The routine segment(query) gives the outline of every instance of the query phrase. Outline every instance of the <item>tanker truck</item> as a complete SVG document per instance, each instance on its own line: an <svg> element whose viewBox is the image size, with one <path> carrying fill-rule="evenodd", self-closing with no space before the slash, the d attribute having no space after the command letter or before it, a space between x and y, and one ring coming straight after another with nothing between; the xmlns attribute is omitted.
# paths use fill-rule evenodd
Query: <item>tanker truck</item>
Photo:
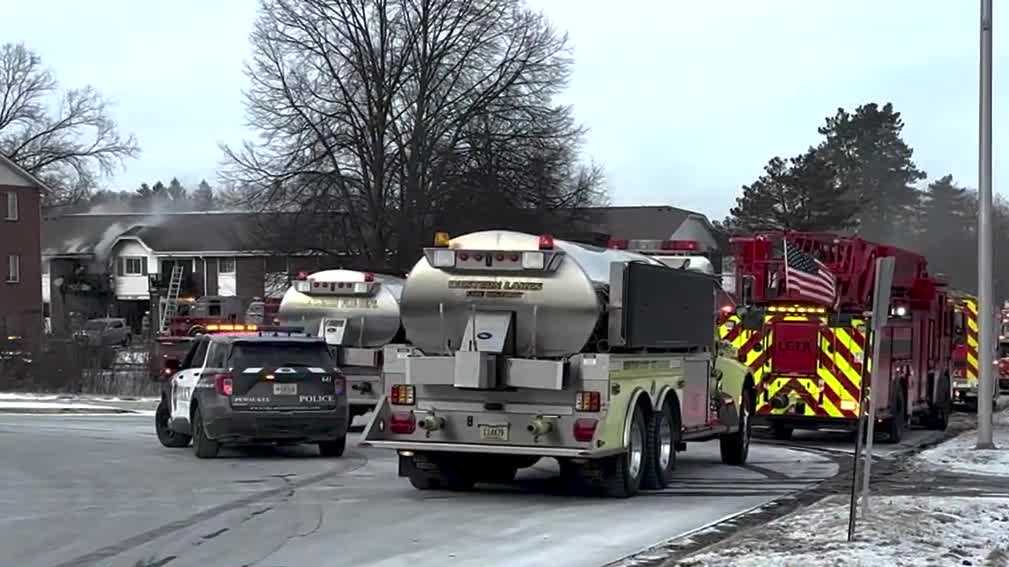
<svg viewBox="0 0 1009 567"><path fill-rule="evenodd" d="M281 326L303 327L304 332L325 338L349 384L348 394L351 417L366 414L374 408L383 391L381 372L383 347L402 338L399 305L403 279L392 276L359 271L336 269L308 274L300 272L282 299L277 314Z"/></svg>
<svg viewBox="0 0 1009 567"><path fill-rule="evenodd" d="M383 370L386 391L365 429L361 445L397 450L400 474L418 489L466 490L478 482L511 480L519 468L530 467L545 456L557 459L564 482L614 497L629 497L643 489L659 489L670 483L678 451L686 450L686 442L719 439L723 463L743 465L748 455L754 401L752 376L728 346L716 340L715 322L717 279L709 274L670 267L646 255L494 229L453 238L440 232L406 278L400 305L408 346L388 345Z"/></svg>

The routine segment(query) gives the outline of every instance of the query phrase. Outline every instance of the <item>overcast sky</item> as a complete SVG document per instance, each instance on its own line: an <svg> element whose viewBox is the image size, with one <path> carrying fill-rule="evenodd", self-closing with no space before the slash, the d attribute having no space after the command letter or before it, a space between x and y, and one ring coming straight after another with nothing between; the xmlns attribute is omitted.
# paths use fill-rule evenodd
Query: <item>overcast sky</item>
<svg viewBox="0 0 1009 567"><path fill-rule="evenodd" d="M851 108L868 101L892 101L906 119L905 138L915 150L915 160L933 179L950 172L965 185L977 186L978 1L961 0L619 0L531 0L531 4L569 34L576 61L573 79L563 99L590 130L583 154L605 167L614 204L671 204L723 218L742 185L753 180L771 155L795 155L818 141L817 126L839 106ZM124 131L135 133L144 153L108 183L112 189L133 189L142 182L177 177L191 185L206 177L212 184L221 156L218 143L236 143L251 134L245 130L241 93L247 83L241 71L257 3L252 0L175 0L171 2L31 0L3 0L0 41L22 41L38 52L64 86L91 84L117 103L113 113ZM1006 43L996 41L995 125L1004 124L1009 109L999 71L1009 71ZM999 158L999 128L995 132L995 185L997 192L1009 161ZM996 12L996 36L1009 29L1009 11Z"/></svg>

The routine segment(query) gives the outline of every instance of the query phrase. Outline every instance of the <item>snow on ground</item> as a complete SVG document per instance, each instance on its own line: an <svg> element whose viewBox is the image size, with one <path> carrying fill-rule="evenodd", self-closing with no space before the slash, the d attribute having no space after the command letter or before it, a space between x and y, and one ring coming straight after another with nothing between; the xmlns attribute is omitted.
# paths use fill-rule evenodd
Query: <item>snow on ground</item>
<svg viewBox="0 0 1009 567"><path fill-rule="evenodd" d="M7 409L51 409L56 410L69 409L106 410L112 412L130 411L115 407L80 403L63 403L51 401L36 401L14 400L0 400L0 411Z"/></svg>
<svg viewBox="0 0 1009 567"><path fill-rule="evenodd" d="M994 415L993 440L997 448L993 450L976 450L977 430L972 430L937 446L922 452L917 458L920 463L936 466L950 472L985 475L1009 475L1009 410Z"/></svg>
<svg viewBox="0 0 1009 567"><path fill-rule="evenodd" d="M835 495L796 513L742 533L719 544L709 552L696 554L674 564L681 567L808 567L845 566L874 567L878 566L1009 565L1009 498L976 498L909 496L876 496L871 499L872 513L865 519L859 518L855 543L847 543L848 497Z"/></svg>
<svg viewBox="0 0 1009 567"><path fill-rule="evenodd" d="M0 392L0 401L5 400L32 400L36 401L53 400L94 400L110 402L156 402L160 399L156 397L126 397L99 395L77 394L52 394L30 393L8 393Z"/></svg>

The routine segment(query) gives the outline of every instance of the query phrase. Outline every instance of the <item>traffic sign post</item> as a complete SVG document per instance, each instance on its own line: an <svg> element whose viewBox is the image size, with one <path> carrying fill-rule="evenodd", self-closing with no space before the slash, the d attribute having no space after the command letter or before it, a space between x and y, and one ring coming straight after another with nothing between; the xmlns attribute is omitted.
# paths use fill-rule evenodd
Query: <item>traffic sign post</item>
<svg viewBox="0 0 1009 567"><path fill-rule="evenodd" d="M865 431L865 449L863 459L862 503L863 515L869 511L869 491L871 474L874 428L878 407L878 395L880 385L877 377L879 373L882 341L885 327L890 315L890 299L894 268L894 257L885 257L876 259L874 286L873 309L870 321L871 328L872 350L871 365L869 369L869 387L866 388L867 377L863 374L860 404L860 419L852 479L851 500L849 514L849 523L848 540L853 541L857 511L856 488L858 472L857 467L862 449L862 435ZM893 416L903 419L907 416Z"/></svg>

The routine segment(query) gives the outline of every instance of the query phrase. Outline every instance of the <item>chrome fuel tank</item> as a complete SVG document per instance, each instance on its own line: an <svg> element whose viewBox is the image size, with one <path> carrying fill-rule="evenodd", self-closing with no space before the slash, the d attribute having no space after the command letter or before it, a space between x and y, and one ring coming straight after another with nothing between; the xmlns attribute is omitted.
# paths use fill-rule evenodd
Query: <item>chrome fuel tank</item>
<svg viewBox="0 0 1009 567"><path fill-rule="evenodd" d="M400 330L400 302L404 279L391 276L350 270L327 270L310 274L305 280L295 281L285 294L278 309L278 318L283 326L303 326L305 332L320 335L322 320L327 320L327 327L339 326L342 339L338 344L349 347L374 348L383 346L393 340Z"/></svg>
<svg viewBox="0 0 1009 567"><path fill-rule="evenodd" d="M446 354L458 349L473 311L515 312L515 343L517 356L559 357L581 352L596 327L605 308L605 295L609 286L610 265L614 262L639 262L661 265L658 261L640 254L557 240L552 240L552 248L541 250L540 236L495 229L452 238L447 248L428 249L406 278L401 305L402 317L408 340L426 354ZM532 262L541 251L544 255L543 268L526 269L527 254ZM453 255L452 266L436 267L432 263L448 261L446 254Z"/></svg>

